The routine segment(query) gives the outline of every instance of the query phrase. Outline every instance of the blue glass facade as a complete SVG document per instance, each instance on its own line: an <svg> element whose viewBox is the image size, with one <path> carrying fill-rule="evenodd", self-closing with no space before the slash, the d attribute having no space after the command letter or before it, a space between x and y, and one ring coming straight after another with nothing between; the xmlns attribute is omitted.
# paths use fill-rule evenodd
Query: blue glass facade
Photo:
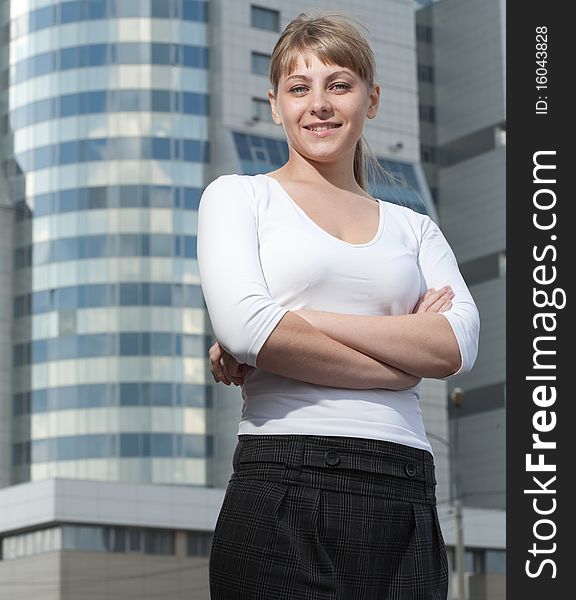
<svg viewBox="0 0 576 600"><path fill-rule="evenodd" d="M116 44L96 44L65 48L39 54L17 62L10 67L10 81L12 85L40 76L64 70L103 66L124 65L158 65L192 67L208 69L208 48L197 46L162 43L120 43Z"/></svg>
<svg viewBox="0 0 576 600"><path fill-rule="evenodd" d="M128 407L139 406L178 407L200 407L209 408L212 402L211 389L199 384L159 383L150 383L135 382L131 383L109 383L54 387L35 390L14 395L13 412L16 416L34 413L44 413L63 410L114 407L124 406Z"/></svg>
<svg viewBox="0 0 576 600"><path fill-rule="evenodd" d="M17 318L54 311L74 310L110 306L164 306L188 308L206 308L200 285L190 285L159 283L135 282L121 282L116 284L95 284L63 287L16 296L14 300L14 316Z"/></svg>
<svg viewBox="0 0 576 600"><path fill-rule="evenodd" d="M207 413L212 407L211 387L205 384L205 365L209 340L205 333L205 309L196 264L196 214L204 181L203 168L210 160L208 136L208 2L188 0L79 0L35 5L0 25L10 44L9 60L0 66L0 86L10 86L9 102L0 108L0 169L7 182L16 217L14 232L13 358L13 483L59 476L98 477L132 482L206 485L206 463L212 454L212 438L206 432ZM116 19L134 19L133 35L128 40L114 24ZM176 24L169 39L166 28L145 22L152 19Z"/></svg>
<svg viewBox="0 0 576 600"><path fill-rule="evenodd" d="M7 176L15 175L20 172L27 173L56 166L61 166L81 162L89 162L115 160L133 160L144 159L195 162L208 162L209 158L208 153L209 146L207 141L184 139L176 139L153 137L140 138L136 137L110 139L105 138L93 139L83 139L43 146L26 152L16 154L14 163L6 162L5 172ZM18 167L13 170L9 169L11 164Z"/></svg>
<svg viewBox="0 0 576 600"><path fill-rule="evenodd" d="M121 186L103 186L83 188L69 188L29 197L16 202L16 220L22 220L40 217L51 214L110 208L145 208L149 207L192 210L197 211L202 188L181 187L165 185L123 185Z"/></svg>
<svg viewBox="0 0 576 600"><path fill-rule="evenodd" d="M37 101L20 107L11 112L9 117L10 129L14 131L33 124L56 119L91 114L121 112L138 112L142 111L197 115L209 115L208 95L203 93L185 92L158 89L152 90L135 90L101 90L61 95Z"/></svg>
<svg viewBox="0 0 576 600"><path fill-rule="evenodd" d="M201 0L150 0L146 2L130 0L74 0L56 3L33 10L11 21L12 39L48 28L65 24L114 18L131 18L180 19L187 21L208 22L208 2Z"/></svg>
<svg viewBox="0 0 576 600"><path fill-rule="evenodd" d="M54 437L13 444L13 466L25 465L31 462L38 463L46 462L103 458L109 459L125 457L145 457L167 458L171 457L194 458L207 458L212 443L211 438L204 435L192 435L140 432L142 433L110 434L100 434L58 437Z"/></svg>

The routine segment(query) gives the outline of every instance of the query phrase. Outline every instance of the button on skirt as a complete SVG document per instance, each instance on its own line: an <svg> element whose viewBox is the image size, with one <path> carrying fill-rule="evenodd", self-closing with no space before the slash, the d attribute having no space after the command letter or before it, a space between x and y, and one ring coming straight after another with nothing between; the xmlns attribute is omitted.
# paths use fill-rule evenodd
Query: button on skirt
<svg viewBox="0 0 576 600"><path fill-rule="evenodd" d="M215 529L209 564L211 600L446 600L448 587L448 561L436 509L434 464L432 455L427 451L391 442L360 438L292 435L241 435L233 457L234 471L229 482Z"/></svg>

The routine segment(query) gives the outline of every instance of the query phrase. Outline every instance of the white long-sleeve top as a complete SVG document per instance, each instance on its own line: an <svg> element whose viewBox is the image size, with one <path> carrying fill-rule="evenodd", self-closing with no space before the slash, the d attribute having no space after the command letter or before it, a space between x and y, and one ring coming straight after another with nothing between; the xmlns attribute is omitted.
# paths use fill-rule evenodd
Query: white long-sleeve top
<svg viewBox="0 0 576 600"><path fill-rule="evenodd" d="M263 344L287 311L305 308L333 312L369 315L409 315L426 289L450 285L455 293L451 308L441 314L449 321L459 345L462 362L459 370L447 378L470 370L476 358L479 332L479 315L475 304L459 271L454 254L437 225L428 216L379 199L379 227L373 240L362 244L351 244L332 235L315 223L274 178L263 174L254 176L233 174L219 177L206 187L200 201L198 216L197 254L202 288L215 336L221 345L240 362L256 367L256 358ZM385 440L433 451L425 433L420 404L420 384L406 390L366 389L360 390L321 386L281 376L257 368L246 377L242 390L243 405L238 434L296 434L358 437Z"/></svg>

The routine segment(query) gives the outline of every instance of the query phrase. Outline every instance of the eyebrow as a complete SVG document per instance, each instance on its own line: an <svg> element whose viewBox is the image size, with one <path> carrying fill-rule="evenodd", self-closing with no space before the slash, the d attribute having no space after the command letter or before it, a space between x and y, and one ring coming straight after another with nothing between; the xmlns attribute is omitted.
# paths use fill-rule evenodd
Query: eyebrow
<svg viewBox="0 0 576 600"><path fill-rule="evenodd" d="M326 79L330 79L330 78L342 75L348 75L353 77L353 73L347 70L341 70L332 73L326 76ZM311 81L311 78L305 75L301 74L297 74L286 77L286 81L293 79L302 79L306 81Z"/></svg>

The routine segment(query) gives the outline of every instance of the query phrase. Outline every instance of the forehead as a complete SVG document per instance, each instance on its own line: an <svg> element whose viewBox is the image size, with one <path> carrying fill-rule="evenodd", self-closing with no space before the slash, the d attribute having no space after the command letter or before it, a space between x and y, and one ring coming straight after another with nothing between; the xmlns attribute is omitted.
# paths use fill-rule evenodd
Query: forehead
<svg viewBox="0 0 576 600"><path fill-rule="evenodd" d="M286 71L281 77L285 78L295 74L303 74L308 71L316 71L328 73L338 70L339 71L347 71L354 75L353 71L347 67L331 62L323 62L322 59L310 51L306 52L299 51L292 58L292 64L288 64Z"/></svg>

